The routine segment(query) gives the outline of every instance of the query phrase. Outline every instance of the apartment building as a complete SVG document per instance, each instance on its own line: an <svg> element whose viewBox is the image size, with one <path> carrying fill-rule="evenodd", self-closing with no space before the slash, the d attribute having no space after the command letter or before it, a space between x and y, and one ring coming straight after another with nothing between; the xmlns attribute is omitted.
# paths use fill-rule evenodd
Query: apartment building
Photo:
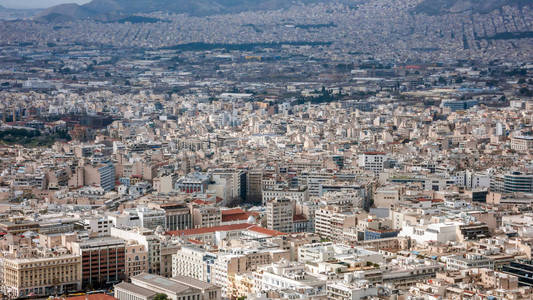
<svg viewBox="0 0 533 300"><path fill-rule="evenodd" d="M286 198L275 198L277 199L269 200L266 205L267 225L268 229L274 230L282 232L293 232L293 200Z"/></svg>
<svg viewBox="0 0 533 300"><path fill-rule="evenodd" d="M382 152L366 152L364 153L359 155L358 160L359 167L363 168L365 170L374 172L376 174L383 172L385 164L386 156L386 154Z"/></svg>
<svg viewBox="0 0 533 300"><path fill-rule="evenodd" d="M213 261L216 257L216 255L208 252L201 248L189 247L183 246L176 254L172 255L172 276L185 276L204 281L210 281L210 269L207 268L207 264Z"/></svg>
<svg viewBox="0 0 533 300"><path fill-rule="evenodd" d="M318 209L315 212L315 232L321 236L328 239L334 240L339 239L343 237L344 228L356 226L356 215L352 212L348 210L348 207L342 206L333 205L329 205Z"/></svg>
<svg viewBox="0 0 533 300"><path fill-rule="evenodd" d="M193 227L195 228L212 227L221 225L222 218L222 214L220 208L221 207L201 206L194 207L194 205L191 209L192 215Z"/></svg>
<svg viewBox="0 0 533 300"><path fill-rule="evenodd" d="M518 135L511 138L511 149L512 149L519 152L527 152L533 149L533 136L530 136Z"/></svg>
<svg viewBox="0 0 533 300"><path fill-rule="evenodd" d="M285 198L293 200L300 203L305 202L309 200L309 192L307 186L301 186L297 188L291 188L276 186L271 188L267 188L263 189L262 194L262 198L263 206L266 206L269 201L278 198Z"/></svg>
<svg viewBox="0 0 533 300"><path fill-rule="evenodd" d="M89 186L93 186L100 187L104 189L104 191L109 191L115 189L115 169L114 165L110 162L101 163L92 165L84 165L84 185Z"/></svg>
<svg viewBox="0 0 533 300"><path fill-rule="evenodd" d="M125 249L125 278L130 278L139 274L149 271L148 252L143 244L139 244L137 241L131 240L127 242Z"/></svg>
<svg viewBox="0 0 533 300"><path fill-rule="evenodd" d="M145 248L148 254L147 258L148 260L148 272L158 274L160 273L161 261L161 242L159 238L155 235L153 230L145 228L126 229L112 228L110 233L112 237L119 238L125 241L135 241Z"/></svg>

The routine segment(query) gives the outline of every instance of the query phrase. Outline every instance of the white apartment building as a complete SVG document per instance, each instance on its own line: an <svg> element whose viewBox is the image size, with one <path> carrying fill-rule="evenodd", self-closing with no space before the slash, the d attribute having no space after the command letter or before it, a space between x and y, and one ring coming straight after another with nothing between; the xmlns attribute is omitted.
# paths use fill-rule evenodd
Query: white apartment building
<svg viewBox="0 0 533 300"><path fill-rule="evenodd" d="M254 272L254 276L257 280L256 284L259 290L266 291L278 291L288 289L293 290L299 294L299 298L308 298L325 296L326 285L326 281L318 279L318 278L308 274L305 269L305 265L294 262L289 262L284 260L278 263L265 266L259 267L258 272Z"/></svg>
<svg viewBox="0 0 533 300"><path fill-rule="evenodd" d="M309 200L309 192L307 186L292 189L290 188L275 187L271 189L264 189L262 192L262 196L263 206L266 206L268 201L278 198L287 198L295 201L300 203L305 202Z"/></svg>
<svg viewBox="0 0 533 300"><path fill-rule="evenodd" d="M100 216L95 216L93 217L83 218L82 217L80 221L84 229L90 233L97 234L98 237L110 236L110 229L112 226L112 221L107 218L108 217Z"/></svg>
<svg viewBox="0 0 533 300"><path fill-rule="evenodd" d="M529 136L517 135L511 138L511 149L516 150L514 151L525 152L530 151L533 147L533 136Z"/></svg>
<svg viewBox="0 0 533 300"><path fill-rule="evenodd" d="M339 239L343 237L343 232L345 227L356 226L356 218L353 212L348 211L344 208L340 206L332 205L315 210L315 233L316 233L325 238L334 240Z"/></svg>
<svg viewBox="0 0 533 300"><path fill-rule="evenodd" d="M172 255L172 276L185 276L204 281L211 281L210 271L208 274L207 265L212 263L216 257L215 255L208 252L203 249L183 246L176 254Z"/></svg>
<svg viewBox="0 0 533 300"><path fill-rule="evenodd" d="M358 165L365 170L374 172L376 174L383 172L386 158L386 154L382 152L366 152L364 153L359 155L358 160Z"/></svg>

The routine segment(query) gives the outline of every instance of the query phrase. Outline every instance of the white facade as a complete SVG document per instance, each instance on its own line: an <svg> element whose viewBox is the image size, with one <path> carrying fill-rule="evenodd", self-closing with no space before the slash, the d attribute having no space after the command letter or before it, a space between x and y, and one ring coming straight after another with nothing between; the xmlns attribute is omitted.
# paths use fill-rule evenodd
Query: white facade
<svg viewBox="0 0 533 300"><path fill-rule="evenodd" d="M103 217L98 217L84 218L82 219L82 223L85 230L86 230L90 233L97 234L98 237L109 236L110 234L110 229L112 226L112 222L108 218L101 216Z"/></svg>
<svg viewBox="0 0 533 300"><path fill-rule="evenodd" d="M384 165L386 158L386 157L385 153L377 152L365 152L367 153L360 154L358 158L358 166L366 170L374 172L376 174L382 173L384 169Z"/></svg>
<svg viewBox="0 0 533 300"><path fill-rule="evenodd" d="M178 276L178 275L191 277L199 280L206 281L210 280L209 276L208 276L206 259L207 253L205 250L196 248L186 247L182 247L176 254L172 255L172 276Z"/></svg>
<svg viewBox="0 0 533 300"><path fill-rule="evenodd" d="M398 236L407 236L417 242L415 243L421 244L432 241L435 241L443 243L453 241L457 241L458 237L458 227L463 224L459 223L437 223L426 225L413 225L404 223L401 231Z"/></svg>

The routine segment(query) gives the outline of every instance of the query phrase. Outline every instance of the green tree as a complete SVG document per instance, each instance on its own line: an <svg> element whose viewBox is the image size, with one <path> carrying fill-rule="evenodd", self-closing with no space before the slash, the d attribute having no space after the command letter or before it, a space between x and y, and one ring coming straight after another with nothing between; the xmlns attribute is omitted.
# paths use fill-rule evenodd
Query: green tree
<svg viewBox="0 0 533 300"><path fill-rule="evenodd" d="M159 293L155 295L154 300L168 300L168 296L166 294L162 293Z"/></svg>

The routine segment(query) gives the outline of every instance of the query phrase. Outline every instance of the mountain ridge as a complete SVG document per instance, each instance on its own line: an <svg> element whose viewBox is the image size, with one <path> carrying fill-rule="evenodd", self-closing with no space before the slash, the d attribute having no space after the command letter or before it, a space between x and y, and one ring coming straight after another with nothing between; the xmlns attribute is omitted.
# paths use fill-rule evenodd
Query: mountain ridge
<svg viewBox="0 0 533 300"><path fill-rule="evenodd" d="M193 1L189 0L94 0L84 5L72 4L64 4L52 7L44 11L37 16L37 19L45 19L49 15L62 15L72 19L87 18L106 19L113 18L119 15L123 17L129 15L162 11L173 13L181 13L196 16L204 16L217 14L236 13L253 10L271 10L287 8L294 4L299 3L305 4L312 3L317 3L325 0L300 0L296 1L278 0L264 0L260 1L252 0L197 0Z"/></svg>
<svg viewBox="0 0 533 300"><path fill-rule="evenodd" d="M284 9L296 4L309 4L329 1L327 0L206 0L94 0L84 5L73 4L62 4L45 10L36 16L37 21L57 21L83 19L89 18L104 21L111 21L137 14L153 13L158 11L196 16L206 16L220 14L240 13L245 11L272 10ZM440 15L466 12L485 14L501 8L506 5L517 6L533 5L533 0L422 0L410 11L415 14ZM347 0L333 0L349 4L365 1Z"/></svg>
<svg viewBox="0 0 533 300"><path fill-rule="evenodd" d="M495 10L500 9L505 6L513 6L522 7L528 5L533 5L533 1L529 0L423 0L411 11L416 14L437 15L460 13L467 11L471 11L472 13L487 14Z"/></svg>

